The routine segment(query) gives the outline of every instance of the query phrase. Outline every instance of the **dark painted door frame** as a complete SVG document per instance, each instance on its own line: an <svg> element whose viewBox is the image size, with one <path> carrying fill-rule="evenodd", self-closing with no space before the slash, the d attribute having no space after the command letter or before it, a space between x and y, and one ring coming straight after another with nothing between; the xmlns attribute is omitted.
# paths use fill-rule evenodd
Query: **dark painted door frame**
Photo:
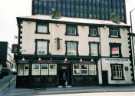
<svg viewBox="0 0 135 96"><path fill-rule="evenodd" d="M108 71L102 71L102 85L108 85Z"/></svg>
<svg viewBox="0 0 135 96"><path fill-rule="evenodd" d="M72 80L71 78L72 76L72 64L62 63L64 64L60 64L56 65L58 66L57 73L58 71L58 85L61 85L63 81L63 77L62 77L65 72L66 74L66 78L68 82L68 84L71 84ZM65 69L64 70L64 68L65 68Z"/></svg>

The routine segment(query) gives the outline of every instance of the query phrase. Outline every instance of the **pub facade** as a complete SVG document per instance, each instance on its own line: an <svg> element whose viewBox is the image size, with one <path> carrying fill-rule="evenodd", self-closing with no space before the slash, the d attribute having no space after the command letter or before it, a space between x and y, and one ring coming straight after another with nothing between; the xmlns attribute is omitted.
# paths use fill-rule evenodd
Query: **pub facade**
<svg viewBox="0 0 135 96"><path fill-rule="evenodd" d="M81 86L102 85L133 84L133 80L134 76L131 56L131 52L130 39L128 34L130 26L126 24L121 22L117 23L107 20L84 19L78 18L62 17L55 19L48 15L32 15L34 16L21 17L17 17L18 27L18 50L15 55L15 59L17 66L17 80L16 87L26 87L30 88L39 87L62 87Z"/></svg>

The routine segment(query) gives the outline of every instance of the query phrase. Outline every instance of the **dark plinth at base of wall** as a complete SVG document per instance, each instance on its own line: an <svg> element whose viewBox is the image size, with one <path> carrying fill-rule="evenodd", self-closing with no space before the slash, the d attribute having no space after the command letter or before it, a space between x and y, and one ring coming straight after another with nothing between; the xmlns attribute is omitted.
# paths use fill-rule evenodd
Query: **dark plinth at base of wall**
<svg viewBox="0 0 135 96"><path fill-rule="evenodd" d="M16 87L19 88L42 88L55 87L59 86L59 81L57 77L58 76L17 76L16 83ZM71 84L69 85L74 86L87 86L94 85L98 85L98 83L97 76L74 76L73 78L72 76Z"/></svg>

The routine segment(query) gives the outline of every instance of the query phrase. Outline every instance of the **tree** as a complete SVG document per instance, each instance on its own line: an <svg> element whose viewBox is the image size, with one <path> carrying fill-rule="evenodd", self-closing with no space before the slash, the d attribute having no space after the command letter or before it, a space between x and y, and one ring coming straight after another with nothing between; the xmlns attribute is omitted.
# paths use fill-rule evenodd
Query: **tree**
<svg viewBox="0 0 135 96"><path fill-rule="evenodd" d="M118 23L120 22L120 17L115 13L117 12L112 12L110 16L110 18L113 22Z"/></svg>
<svg viewBox="0 0 135 96"><path fill-rule="evenodd" d="M60 13L61 12L57 10L53 10L52 13L52 18L55 19L59 19L61 15Z"/></svg>

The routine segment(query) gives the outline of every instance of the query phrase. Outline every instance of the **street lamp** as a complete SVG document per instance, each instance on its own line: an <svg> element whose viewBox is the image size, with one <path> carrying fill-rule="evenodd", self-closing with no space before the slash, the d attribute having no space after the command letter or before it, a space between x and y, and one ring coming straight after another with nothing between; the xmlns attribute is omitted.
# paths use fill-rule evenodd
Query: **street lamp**
<svg viewBox="0 0 135 96"><path fill-rule="evenodd" d="M134 52L134 47L133 34L132 35L133 31L132 16L132 13L135 9L134 7L130 12L130 19L131 31L130 29L131 36L130 34L131 38L130 36L131 40L130 38L131 42L131 48L132 52L131 50L132 56L132 61L133 73L133 80L135 80L135 70L134 66L135 62L134 59L135 61Z"/></svg>
<svg viewBox="0 0 135 96"><path fill-rule="evenodd" d="M133 33L133 29L132 22L132 13L135 9L134 7L130 12L130 19L131 29L131 33Z"/></svg>

